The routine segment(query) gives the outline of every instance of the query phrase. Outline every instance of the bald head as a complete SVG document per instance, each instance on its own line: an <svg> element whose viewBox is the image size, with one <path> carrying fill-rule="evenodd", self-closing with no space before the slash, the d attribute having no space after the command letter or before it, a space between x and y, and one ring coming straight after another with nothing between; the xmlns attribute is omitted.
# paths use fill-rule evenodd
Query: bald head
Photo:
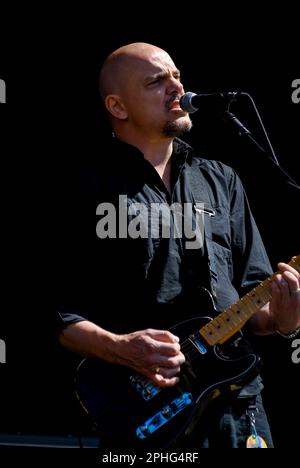
<svg viewBox="0 0 300 468"><path fill-rule="evenodd" d="M138 42L136 43L132 43L121 47L110 54L103 63L100 75L99 86L102 99L104 100L107 95L112 94L119 94L123 88L125 89L133 71L140 65L149 61L149 58L154 57L157 55L164 55L169 57L165 51L156 46L146 43Z"/></svg>
<svg viewBox="0 0 300 468"><path fill-rule="evenodd" d="M188 114L179 107L179 97L183 94L184 89L180 80L180 73L168 53L156 46L146 43L139 42L126 45L116 50L109 55L103 64L100 75L100 92L114 131L118 137L128 142L146 141L169 137L177 136L191 127L191 122Z"/></svg>

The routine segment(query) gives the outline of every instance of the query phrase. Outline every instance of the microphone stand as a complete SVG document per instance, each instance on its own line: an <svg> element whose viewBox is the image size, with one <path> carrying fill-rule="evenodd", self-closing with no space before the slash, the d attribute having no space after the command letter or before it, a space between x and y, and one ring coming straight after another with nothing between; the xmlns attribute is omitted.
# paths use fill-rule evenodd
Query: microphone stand
<svg viewBox="0 0 300 468"><path fill-rule="evenodd" d="M239 135L247 137L260 151L267 155L270 160L277 168L286 178L288 184L299 190L300 190L300 186L280 165L273 148L264 126L260 115L258 111L254 101L250 94L243 92L238 93L234 93L242 96L246 96L251 102L254 109L268 145L269 151L268 151L260 145L252 135L250 131L239 120L229 109L231 104L235 99L231 99L228 105L228 109L223 112L223 119L228 122L237 130Z"/></svg>

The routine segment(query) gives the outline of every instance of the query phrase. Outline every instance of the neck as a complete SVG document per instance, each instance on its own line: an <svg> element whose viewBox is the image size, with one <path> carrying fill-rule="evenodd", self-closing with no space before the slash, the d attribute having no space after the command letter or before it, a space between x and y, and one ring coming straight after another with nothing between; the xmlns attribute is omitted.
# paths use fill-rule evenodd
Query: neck
<svg viewBox="0 0 300 468"><path fill-rule="evenodd" d="M157 172L164 183L165 186L169 193L171 193L171 157L173 149L173 140L166 142L162 145L153 145L147 148L144 153L144 157L150 162Z"/></svg>
<svg viewBox="0 0 300 468"><path fill-rule="evenodd" d="M170 176L171 172L171 160L170 160L173 150L173 142L174 138L165 138L150 139L152 138L144 139L139 140L136 136L134 139L128 137L128 134L124 139L123 135L118 135L119 138L127 143L132 145L139 149L143 154L145 159L150 162L157 172L161 178L165 185L168 191L171 192L171 180Z"/></svg>
<svg viewBox="0 0 300 468"><path fill-rule="evenodd" d="M155 138L138 138L136 134L132 139L129 134L124 135L120 132L116 132L117 136L123 141L139 149L143 154L145 159L149 161L155 168L161 166L166 166L172 154L173 148L173 142L174 138L165 138L167 137Z"/></svg>
<svg viewBox="0 0 300 468"><path fill-rule="evenodd" d="M164 168L168 163L172 154L173 148L173 139L169 139L158 142L154 144L146 145L144 147L141 151L143 152L145 158L156 168L160 167Z"/></svg>

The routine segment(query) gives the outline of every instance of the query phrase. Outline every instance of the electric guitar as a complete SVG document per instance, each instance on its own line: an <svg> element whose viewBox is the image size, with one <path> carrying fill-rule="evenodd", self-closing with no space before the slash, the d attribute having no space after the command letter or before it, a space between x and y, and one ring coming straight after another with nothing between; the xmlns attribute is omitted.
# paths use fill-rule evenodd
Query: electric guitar
<svg viewBox="0 0 300 468"><path fill-rule="evenodd" d="M232 346L235 351L228 354L228 342L233 341L247 321L264 305L270 300L272 275L235 303L214 318L206 317L194 318L171 327L170 331L179 336L182 351L187 359L182 367L178 384L169 388L161 388L145 377L135 373L127 367L110 364L100 360L84 359L78 366L75 377L75 392L83 408L93 419L105 440L112 441L116 446L133 447L137 449L167 448L189 432L209 402L224 389L232 389L243 385L258 373L257 368L260 360L258 356L252 352L236 355L236 347ZM288 263L300 272L300 254Z"/></svg>

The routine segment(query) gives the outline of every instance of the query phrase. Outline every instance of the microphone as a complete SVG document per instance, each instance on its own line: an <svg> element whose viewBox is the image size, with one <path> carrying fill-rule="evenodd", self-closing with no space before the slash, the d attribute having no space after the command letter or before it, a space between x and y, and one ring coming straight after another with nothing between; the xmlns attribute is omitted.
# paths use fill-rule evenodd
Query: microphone
<svg viewBox="0 0 300 468"><path fill-rule="evenodd" d="M196 111L200 108L205 105L210 105L213 107L223 107L230 104L236 100L236 95L243 93L233 92L207 93L208 94L196 94L192 92L188 92L181 96L179 104L180 106L185 112L192 113Z"/></svg>

